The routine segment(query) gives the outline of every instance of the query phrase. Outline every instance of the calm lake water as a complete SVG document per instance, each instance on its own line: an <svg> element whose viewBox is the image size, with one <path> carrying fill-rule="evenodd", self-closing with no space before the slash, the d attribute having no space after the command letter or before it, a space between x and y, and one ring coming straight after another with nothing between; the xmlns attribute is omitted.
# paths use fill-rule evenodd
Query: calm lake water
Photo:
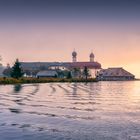
<svg viewBox="0 0 140 140"><path fill-rule="evenodd" d="M13 86L13 85L0 86L0 140L72 140L136 140L140 140L140 81L130 81L128 82L103 82L83 84L84 83L53 83L43 84L17 85Z"/></svg>

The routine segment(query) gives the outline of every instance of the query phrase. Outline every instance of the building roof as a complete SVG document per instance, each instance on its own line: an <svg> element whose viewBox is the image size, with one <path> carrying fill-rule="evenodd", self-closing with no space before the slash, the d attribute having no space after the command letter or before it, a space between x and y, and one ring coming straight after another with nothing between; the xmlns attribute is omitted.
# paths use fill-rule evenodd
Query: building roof
<svg viewBox="0 0 140 140"><path fill-rule="evenodd" d="M93 69L101 69L101 64L97 62L73 62L68 64L70 65L69 66L72 68L84 68L85 67Z"/></svg>
<svg viewBox="0 0 140 140"><path fill-rule="evenodd" d="M134 75L120 67L116 68L114 68L102 69L99 73L99 75L105 76L109 76L110 78L110 76L115 77L113 76L117 77L126 76L124 77L130 76L134 76Z"/></svg>
<svg viewBox="0 0 140 140"><path fill-rule="evenodd" d="M56 71L49 70L45 70L43 71L39 71L37 74L37 76L44 76L49 77L58 75Z"/></svg>
<svg viewBox="0 0 140 140"><path fill-rule="evenodd" d="M23 69L24 70L38 70L42 67L45 67L46 69L51 66L59 66L63 64L59 62L20 62Z"/></svg>
<svg viewBox="0 0 140 140"><path fill-rule="evenodd" d="M41 67L45 67L46 69L50 67L51 66L63 66L69 68L83 68L85 67L97 69L101 69L101 64L97 62L21 62L21 67L22 65L23 70L37 70L41 68Z"/></svg>

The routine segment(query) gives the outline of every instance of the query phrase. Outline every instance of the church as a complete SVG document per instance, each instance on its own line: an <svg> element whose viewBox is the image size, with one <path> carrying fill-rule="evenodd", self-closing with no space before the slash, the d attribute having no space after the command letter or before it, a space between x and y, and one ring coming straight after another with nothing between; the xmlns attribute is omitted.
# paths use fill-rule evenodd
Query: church
<svg viewBox="0 0 140 140"><path fill-rule="evenodd" d="M89 56L89 61L77 61L77 53L78 52L74 51L72 53L72 61L73 62L69 63L69 68L72 72L73 69L78 69L82 72L83 71L85 67L87 67L89 71L89 76L93 78L95 78L98 71L101 70L101 64L97 62L94 61L95 56L94 55L92 51L91 54Z"/></svg>
<svg viewBox="0 0 140 140"><path fill-rule="evenodd" d="M27 76L35 76L37 73L42 71L43 74L45 70L49 71L47 70L54 71L59 71L57 70L66 71L70 71L72 75L72 77L76 77L78 78L82 77L82 73L85 67L89 70L89 77L94 78L95 78L98 71L101 70L101 64L98 62L97 62L94 60L95 56L92 51L91 54L89 56L89 61L77 61L77 56L78 56L76 51L74 50L72 53L72 62L20 62L21 64L21 66L23 70Z"/></svg>

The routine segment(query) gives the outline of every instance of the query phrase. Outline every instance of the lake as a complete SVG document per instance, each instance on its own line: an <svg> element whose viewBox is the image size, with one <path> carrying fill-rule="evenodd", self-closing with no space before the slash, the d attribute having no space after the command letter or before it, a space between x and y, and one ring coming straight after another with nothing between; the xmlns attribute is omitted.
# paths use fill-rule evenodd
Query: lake
<svg viewBox="0 0 140 140"><path fill-rule="evenodd" d="M140 81L127 81L117 82L110 82L84 83L57 83L35 84L14 85L10 85L0 86L0 140L140 140Z"/></svg>

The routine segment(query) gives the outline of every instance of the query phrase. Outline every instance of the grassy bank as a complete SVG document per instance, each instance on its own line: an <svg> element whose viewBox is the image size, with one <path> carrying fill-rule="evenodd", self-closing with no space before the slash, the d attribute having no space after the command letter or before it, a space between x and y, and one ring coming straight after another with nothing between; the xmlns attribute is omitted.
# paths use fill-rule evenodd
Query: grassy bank
<svg viewBox="0 0 140 140"><path fill-rule="evenodd" d="M97 80L92 78L93 79L86 79L88 80L82 79L69 79L55 78L38 78L40 79L36 78L22 78L18 79L10 78L0 78L0 84L23 84L38 83L44 83L59 82L97 82Z"/></svg>

